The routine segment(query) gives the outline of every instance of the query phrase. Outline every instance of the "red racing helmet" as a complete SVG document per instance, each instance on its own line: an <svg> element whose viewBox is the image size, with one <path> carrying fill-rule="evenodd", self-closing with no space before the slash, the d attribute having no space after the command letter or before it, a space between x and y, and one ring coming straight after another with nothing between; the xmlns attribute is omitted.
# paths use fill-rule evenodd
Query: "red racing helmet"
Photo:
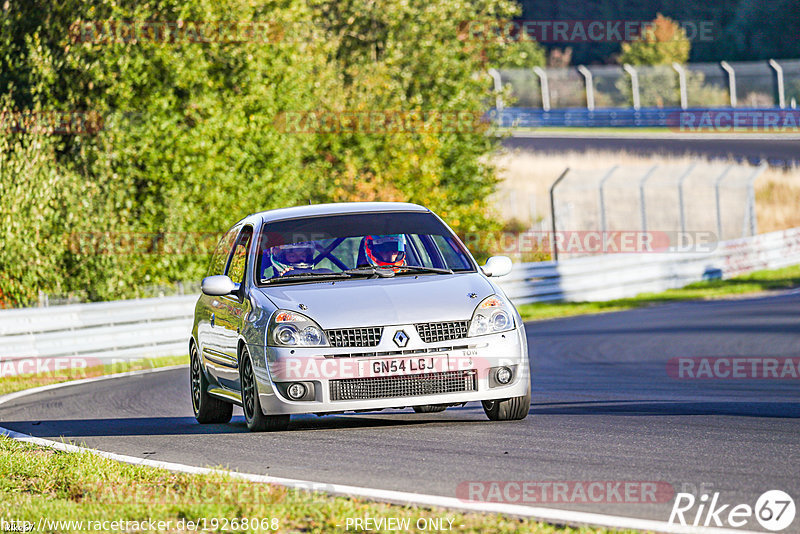
<svg viewBox="0 0 800 534"><path fill-rule="evenodd" d="M366 255L370 263L375 266L400 266L406 264L405 247L405 237L401 234L395 234L391 235L369 235L365 237L364 245Z"/></svg>

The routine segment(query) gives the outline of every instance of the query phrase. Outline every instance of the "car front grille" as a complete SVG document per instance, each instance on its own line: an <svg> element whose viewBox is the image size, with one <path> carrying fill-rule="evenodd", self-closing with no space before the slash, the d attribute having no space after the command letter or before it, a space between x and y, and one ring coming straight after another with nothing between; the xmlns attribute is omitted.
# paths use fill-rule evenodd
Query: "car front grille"
<svg viewBox="0 0 800 534"><path fill-rule="evenodd" d="M415 375L334 380L330 381L330 397L332 401L349 400L361 400L400 397L408 397L460 392L477 391L476 370L461 370Z"/></svg>
<svg viewBox="0 0 800 534"><path fill-rule="evenodd" d="M332 347L342 348L345 347L373 347L379 344L384 327L365 327L363 328L349 328L343 329L327 330L326 334Z"/></svg>
<svg viewBox="0 0 800 534"><path fill-rule="evenodd" d="M469 326L469 321L450 321L448 322L420 323L415 325L417 331L420 337L424 342L429 343L459 339L466 337Z"/></svg>

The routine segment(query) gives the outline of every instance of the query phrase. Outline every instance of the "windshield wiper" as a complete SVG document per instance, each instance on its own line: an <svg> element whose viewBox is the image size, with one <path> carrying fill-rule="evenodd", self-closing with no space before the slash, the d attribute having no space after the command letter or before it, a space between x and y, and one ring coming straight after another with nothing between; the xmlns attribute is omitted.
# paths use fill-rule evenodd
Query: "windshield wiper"
<svg viewBox="0 0 800 534"><path fill-rule="evenodd" d="M396 274L392 268L382 268L370 266L361 266L363 267L358 267L344 271L346 274L353 275L358 275L375 276L387 278L392 277Z"/></svg>
<svg viewBox="0 0 800 534"><path fill-rule="evenodd" d="M292 282L295 281L302 281L323 279L332 278L350 278L352 275L346 272L340 272L336 273L304 273L288 274L279 277L263 280L262 283L267 284L271 284L278 283L282 281Z"/></svg>
<svg viewBox="0 0 800 534"><path fill-rule="evenodd" d="M431 267L418 266L410 265L404 265L400 266L394 267L394 269L401 270L407 270L413 272L427 272L445 274L453 274L453 271L450 269Z"/></svg>

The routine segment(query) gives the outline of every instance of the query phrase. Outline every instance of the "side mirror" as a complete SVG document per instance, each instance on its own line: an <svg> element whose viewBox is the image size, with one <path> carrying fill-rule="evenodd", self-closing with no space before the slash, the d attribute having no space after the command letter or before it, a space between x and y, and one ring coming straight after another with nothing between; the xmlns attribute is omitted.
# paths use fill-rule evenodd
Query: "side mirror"
<svg viewBox="0 0 800 534"><path fill-rule="evenodd" d="M485 265L482 269L485 275L492 277L497 277L504 276L510 273L513 267L512 260L506 256L493 256L488 259Z"/></svg>
<svg viewBox="0 0 800 534"><path fill-rule="evenodd" d="M202 292L206 295L213 296L223 296L231 294L237 289L237 285L226 275L215 275L207 277L202 280L201 287Z"/></svg>

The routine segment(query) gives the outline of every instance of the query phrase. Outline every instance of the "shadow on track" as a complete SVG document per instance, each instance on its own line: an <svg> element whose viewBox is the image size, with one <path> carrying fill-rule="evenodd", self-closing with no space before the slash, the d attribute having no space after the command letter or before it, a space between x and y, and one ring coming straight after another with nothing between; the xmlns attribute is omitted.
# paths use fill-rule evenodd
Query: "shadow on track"
<svg viewBox="0 0 800 534"><path fill-rule="evenodd" d="M90 437L230 434L249 433L242 416L237 416L228 424L199 425L193 417L128 418L106 419L76 419L13 421L0 421L0 426L19 432L46 438L62 437L68 440L73 437L83 438ZM435 418L429 415L419 415L407 413L398 413L391 415L374 412L372 418L356 415L335 415L320 417L309 415L293 416L288 432L316 431L385 427L404 427L458 423L462 424L484 422L465 419L443 417Z"/></svg>
<svg viewBox="0 0 800 534"><path fill-rule="evenodd" d="M648 416L705 415L786 418L800 418L800 402L752 402L730 401L709 402L653 401L640 401L600 401L549 403L535 405L531 413L541 415L603 415Z"/></svg>

